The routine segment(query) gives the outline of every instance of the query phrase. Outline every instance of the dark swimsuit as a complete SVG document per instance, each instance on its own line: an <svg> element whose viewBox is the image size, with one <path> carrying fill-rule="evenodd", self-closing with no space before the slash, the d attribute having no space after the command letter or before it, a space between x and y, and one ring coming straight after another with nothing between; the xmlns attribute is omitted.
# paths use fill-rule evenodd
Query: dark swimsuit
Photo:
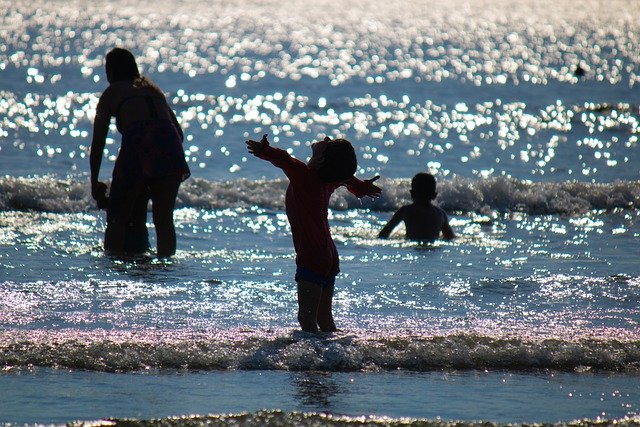
<svg viewBox="0 0 640 427"><path fill-rule="evenodd" d="M122 144L113 171L107 214L107 230L105 236L105 249L112 250L111 227L121 221L127 221L127 230L124 245L125 252L142 253L149 248L148 234L146 226L147 205L149 197L146 183L157 178L175 176L177 181L183 181L190 176L190 171L184 157L181 135L172 120L160 119L153 98L165 100L158 96L140 96L125 97L119 104L116 111L116 126L122 135ZM137 121L122 129L120 121L120 111L123 103L135 98L144 98L148 108L150 119Z"/></svg>
<svg viewBox="0 0 640 427"><path fill-rule="evenodd" d="M116 111L116 125L122 136L121 148L113 170L113 180L123 180L131 182L143 179L150 179L176 175L183 181L190 176L190 171L185 159L182 144L182 138L173 121L166 119L160 119L153 98L164 99L154 96L135 96L122 99ZM124 103L135 98L144 98L149 111L150 119L137 121L122 129L120 123L120 109Z"/></svg>

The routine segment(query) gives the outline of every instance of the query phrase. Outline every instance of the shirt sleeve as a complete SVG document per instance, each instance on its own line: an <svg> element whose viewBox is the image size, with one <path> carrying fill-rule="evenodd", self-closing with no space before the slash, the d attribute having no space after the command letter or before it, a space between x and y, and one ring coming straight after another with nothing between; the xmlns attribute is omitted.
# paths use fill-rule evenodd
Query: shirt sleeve
<svg viewBox="0 0 640 427"><path fill-rule="evenodd" d="M258 157L271 163L275 166L282 169L289 179L292 180L303 177L307 170L307 165L301 161L292 157L287 151L269 145L263 148L258 155Z"/></svg>

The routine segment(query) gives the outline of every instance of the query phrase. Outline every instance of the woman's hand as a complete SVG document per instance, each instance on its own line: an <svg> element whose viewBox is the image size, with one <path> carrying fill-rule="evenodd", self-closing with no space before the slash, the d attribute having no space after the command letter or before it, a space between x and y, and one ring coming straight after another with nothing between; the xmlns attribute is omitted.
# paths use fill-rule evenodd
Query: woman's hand
<svg viewBox="0 0 640 427"><path fill-rule="evenodd" d="M98 181L94 181L96 182L92 182L92 186L91 191L93 199L97 202L98 209L105 209L108 203L108 199L106 195L107 187L105 183Z"/></svg>

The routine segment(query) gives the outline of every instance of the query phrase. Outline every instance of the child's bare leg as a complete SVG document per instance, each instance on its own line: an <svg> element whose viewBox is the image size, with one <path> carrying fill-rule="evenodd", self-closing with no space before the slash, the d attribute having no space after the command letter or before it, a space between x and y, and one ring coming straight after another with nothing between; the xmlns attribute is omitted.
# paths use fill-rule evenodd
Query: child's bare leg
<svg viewBox="0 0 640 427"><path fill-rule="evenodd" d="M299 279L297 283L298 309L298 321L303 331L313 333L318 333L318 326L317 321L318 309L322 292L322 288L317 284Z"/></svg>
<svg viewBox="0 0 640 427"><path fill-rule="evenodd" d="M321 291L320 301L317 314L317 320L321 331L326 332L335 332L337 329L335 325L332 313L332 302L334 291L334 286L324 286Z"/></svg>

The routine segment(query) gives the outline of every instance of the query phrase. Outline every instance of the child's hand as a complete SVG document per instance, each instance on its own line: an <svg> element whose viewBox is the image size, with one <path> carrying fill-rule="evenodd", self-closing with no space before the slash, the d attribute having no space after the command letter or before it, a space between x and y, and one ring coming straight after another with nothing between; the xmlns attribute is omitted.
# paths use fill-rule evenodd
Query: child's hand
<svg viewBox="0 0 640 427"><path fill-rule="evenodd" d="M382 189L372 183L380 178L380 176L374 176L376 177L366 180L360 180L354 177L353 177L345 183L349 191L358 198L369 197L374 199L380 196Z"/></svg>
<svg viewBox="0 0 640 427"><path fill-rule="evenodd" d="M379 197L382 193L382 189L374 184L372 184L380 178L380 177L381 176L377 175L371 179L363 180L366 185L365 190L366 194L364 195L374 199Z"/></svg>
<svg viewBox="0 0 640 427"><path fill-rule="evenodd" d="M259 141L249 140L245 141L246 144L248 148L248 151L255 156L259 157L260 153L264 148L269 146L269 143L267 139L267 134L264 134L261 140Z"/></svg>

